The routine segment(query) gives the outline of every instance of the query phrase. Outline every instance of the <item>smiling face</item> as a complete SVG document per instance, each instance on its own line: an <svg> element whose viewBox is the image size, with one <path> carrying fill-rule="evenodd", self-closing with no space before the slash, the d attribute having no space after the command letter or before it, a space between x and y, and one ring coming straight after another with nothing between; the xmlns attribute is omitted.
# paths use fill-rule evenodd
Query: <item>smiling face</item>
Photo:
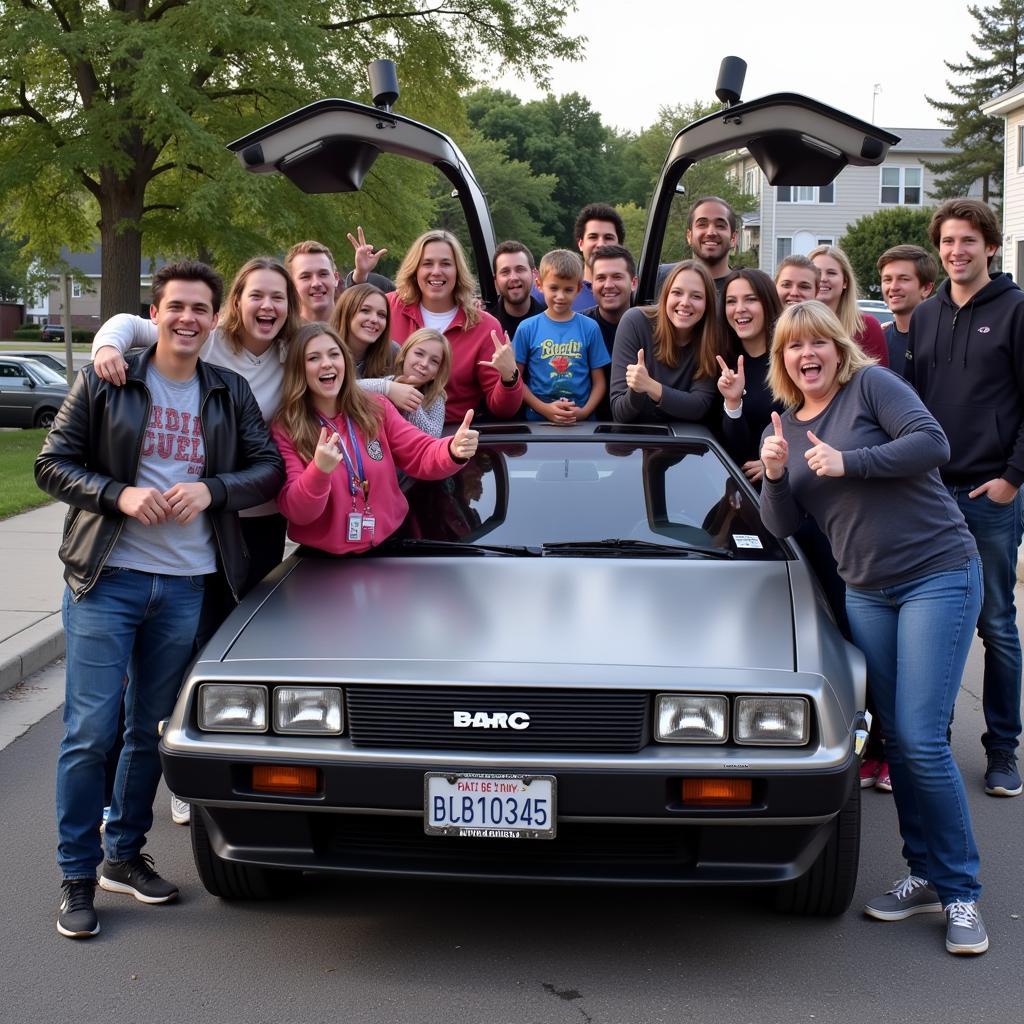
<svg viewBox="0 0 1024 1024"><path fill-rule="evenodd" d="M433 241L425 245L416 272L416 281L424 307L433 312L446 312L455 306L454 294L457 281L457 271L454 254L450 245L442 241Z"/></svg>
<svg viewBox="0 0 1024 1024"><path fill-rule="evenodd" d="M816 275L808 268L796 266L786 266L780 273L775 285L781 302L784 306L798 304L816 298L818 288Z"/></svg>
<svg viewBox="0 0 1024 1024"><path fill-rule="evenodd" d="M727 322L742 342L755 346L765 347L765 315L763 306L749 281L743 278L737 278L728 285L724 299L725 314Z"/></svg>
<svg viewBox="0 0 1024 1024"><path fill-rule="evenodd" d="M616 225L610 221L592 219L587 221L584 227L583 235L577 241L585 267L589 266L589 260L592 253L598 246L614 244L620 244Z"/></svg>
<svg viewBox="0 0 1024 1024"><path fill-rule="evenodd" d="M290 267L290 271L293 283L298 293L300 306L299 313L301 318L309 322L328 320L335 301L335 294L339 280L339 276L326 253L303 253L293 257Z"/></svg>
<svg viewBox="0 0 1024 1024"><path fill-rule="evenodd" d="M813 261L822 273L818 288L817 299L823 302L834 312L838 309L839 303L848 284L842 268L836 259L825 254L813 257Z"/></svg>
<svg viewBox="0 0 1024 1024"><path fill-rule="evenodd" d="M629 268L625 259L621 257L595 259L591 270L593 286L593 294L599 309L609 319L618 319L629 306L637 281L635 277L630 275Z"/></svg>
<svg viewBox="0 0 1024 1024"><path fill-rule="evenodd" d="M840 363L839 349L831 338L807 338L794 338L785 345L783 355L786 372L804 397L805 403L825 405L840 387L837 379Z"/></svg>
<svg viewBox="0 0 1024 1024"><path fill-rule="evenodd" d="M200 350L217 322L217 315L213 309L213 294L209 285L199 280L172 279L166 282L158 305L151 305L150 318L158 327L158 355L170 363L185 364L196 361Z"/></svg>
<svg viewBox="0 0 1024 1024"><path fill-rule="evenodd" d="M692 224L687 230L686 239L696 257L713 269L719 269L727 264L729 254L736 241L736 234L730 226L729 211L722 203L715 201L708 201L701 204L694 210Z"/></svg>
<svg viewBox="0 0 1024 1024"><path fill-rule="evenodd" d="M495 284L497 292L505 302L506 307L519 306L528 303L534 279L534 272L525 253L519 251L499 254L495 259Z"/></svg>
<svg viewBox="0 0 1024 1024"><path fill-rule="evenodd" d="M928 296L932 289L931 283L921 284L915 264L910 260L893 260L885 265L880 272L880 278L882 297L891 312L899 315L908 314Z"/></svg>
<svg viewBox="0 0 1024 1024"><path fill-rule="evenodd" d="M263 350L279 333L285 322L288 310L287 293L287 281L279 272L265 269L251 271L247 276L238 300L238 307L245 340L254 342Z"/></svg>
<svg viewBox="0 0 1024 1024"><path fill-rule="evenodd" d="M665 313L669 321L676 330L686 335L699 323L706 310L707 300L703 278L694 270L686 269L679 272L672 281L666 298Z"/></svg>
<svg viewBox="0 0 1024 1024"><path fill-rule="evenodd" d="M387 300L381 294L368 294L353 313L349 321L345 335L357 359L361 358L366 349L379 339L387 326L388 316Z"/></svg>
<svg viewBox="0 0 1024 1024"><path fill-rule="evenodd" d="M942 265L950 279L951 285L969 297L989 282L988 264L997 249L996 245L986 245L982 231L966 220L951 218L944 221L940 226L938 251Z"/></svg>
<svg viewBox="0 0 1024 1024"><path fill-rule="evenodd" d="M304 354L304 361L306 382L314 407L333 416L336 406L337 398L345 378L345 361L340 347L335 339L325 334L319 334L306 343Z"/></svg>
<svg viewBox="0 0 1024 1024"><path fill-rule="evenodd" d="M426 339L413 345L406 354L401 370L401 374L407 382L416 386L421 386L435 379L443 363L444 353L443 345L438 340Z"/></svg>

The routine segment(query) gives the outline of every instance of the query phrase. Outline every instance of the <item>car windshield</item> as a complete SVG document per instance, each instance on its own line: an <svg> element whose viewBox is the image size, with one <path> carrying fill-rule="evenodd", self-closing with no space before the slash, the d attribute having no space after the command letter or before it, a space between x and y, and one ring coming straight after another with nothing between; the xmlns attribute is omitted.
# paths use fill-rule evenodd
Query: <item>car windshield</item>
<svg viewBox="0 0 1024 1024"><path fill-rule="evenodd" d="M758 560L787 558L784 548L764 529L755 503L719 456L705 442L662 439L645 441L531 439L523 442L482 442L477 454L457 475L441 481L409 481L406 493L411 509L402 528L385 550L437 552L456 543L490 549L495 554L581 555L619 557L729 557Z"/></svg>

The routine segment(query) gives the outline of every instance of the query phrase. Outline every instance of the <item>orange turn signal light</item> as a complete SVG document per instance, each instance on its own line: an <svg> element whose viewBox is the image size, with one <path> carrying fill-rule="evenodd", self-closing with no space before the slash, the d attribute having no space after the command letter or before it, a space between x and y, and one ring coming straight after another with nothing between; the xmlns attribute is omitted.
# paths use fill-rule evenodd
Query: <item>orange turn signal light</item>
<svg viewBox="0 0 1024 1024"><path fill-rule="evenodd" d="M267 793L310 796L319 793L318 771L315 767L272 765L254 765L252 771L252 785L254 790Z"/></svg>
<svg viewBox="0 0 1024 1024"><path fill-rule="evenodd" d="M752 779L689 778L682 781L682 800L684 804L709 806L716 805L728 805L732 806L745 805L749 806L752 802Z"/></svg>

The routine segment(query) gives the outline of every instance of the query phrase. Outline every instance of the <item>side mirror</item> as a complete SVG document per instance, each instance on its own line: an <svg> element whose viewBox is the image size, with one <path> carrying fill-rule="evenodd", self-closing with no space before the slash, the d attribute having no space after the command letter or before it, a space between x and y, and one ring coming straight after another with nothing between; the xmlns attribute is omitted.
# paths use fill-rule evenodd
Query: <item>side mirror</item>
<svg viewBox="0 0 1024 1024"><path fill-rule="evenodd" d="M26 387L30 389L35 389L37 385L34 379L30 378L26 378L23 382L23 387Z"/></svg>

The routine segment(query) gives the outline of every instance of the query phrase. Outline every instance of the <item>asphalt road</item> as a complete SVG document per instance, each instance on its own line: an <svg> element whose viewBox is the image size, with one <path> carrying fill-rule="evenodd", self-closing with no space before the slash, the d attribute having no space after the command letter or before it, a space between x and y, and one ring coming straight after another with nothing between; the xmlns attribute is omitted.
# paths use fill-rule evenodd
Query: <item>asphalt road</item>
<svg viewBox="0 0 1024 1024"><path fill-rule="evenodd" d="M54 931L59 879L54 864L53 769L61 725L56 706L63 677L59 663L0 703L0 836L0 862L4 867L0 945L0 1021L116 1024L143 1020L263 1024L334 1022L466 1022L470 1024L643 1024L688 1022L742 1024L900 1022L1009 1024L1024 1019L1024 798L996 800L982 793L980 688L976 650L958 702L954 748L967 780L975 828L982 851L983 913L993 946L982 958L953 958L943 951L943 918L926 914L895 925L869 921L858 906L903 873L891 797L865 790L861 866L855 906L840 919L802 919L776 915L755 891L522 888L308 879L298 898L279 904L224 904L203 891L192 867L188 831L170 823L166 790L158 794L158 817L148 845L162 873L182 885L179 904L153 907L101 891L96 898L103 932L93 940L72 943Z"/></svg>

